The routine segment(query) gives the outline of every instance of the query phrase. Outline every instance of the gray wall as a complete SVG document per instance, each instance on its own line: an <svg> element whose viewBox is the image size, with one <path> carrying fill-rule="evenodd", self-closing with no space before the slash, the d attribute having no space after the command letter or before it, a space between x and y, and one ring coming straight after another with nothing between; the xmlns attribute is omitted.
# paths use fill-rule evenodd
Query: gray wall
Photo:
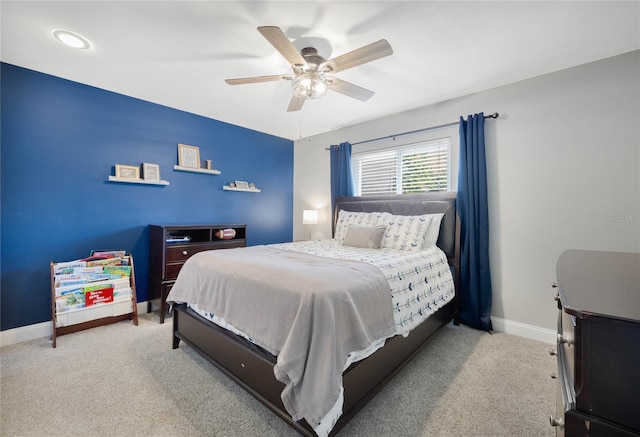
<svg viewBox="0 0 640 437"><path fill-rule="evenodd" d="M640 50L596 62L538 77L355 126L296 141L294 147L294 239L307 239L307 228L301 224L302 210L313 207L321 209L321 223L311 229L314 237L329 237L331 232L328 145L346 141L355 142L458 120L459 116L477 112L500 112L500 119L485 122L491 228L490 247L493 288L494 328L551 342L556 318L550 285L555 279L555 263L562 251L568 248L640 252ZM457 127L429 132L426 137L451 136L455 150L457 146ZM457 149L452 156L454 169L457 165ZM455 190L455 175L451 181Z"/></svg>

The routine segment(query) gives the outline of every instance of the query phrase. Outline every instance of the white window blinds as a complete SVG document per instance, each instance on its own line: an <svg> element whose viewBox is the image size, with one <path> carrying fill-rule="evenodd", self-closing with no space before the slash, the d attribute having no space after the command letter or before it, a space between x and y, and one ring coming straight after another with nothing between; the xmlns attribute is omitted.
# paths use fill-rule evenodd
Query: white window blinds
<svg viewBox="0 0 640 437"><path fill-rule="evenodd" d="M352 171L355 194L363 196L385 194L404 194L434 191L444 191L448 190L449 170L449 151L450 141L448 137L437 140L376 151L363 151L352 154Z"/></svg>

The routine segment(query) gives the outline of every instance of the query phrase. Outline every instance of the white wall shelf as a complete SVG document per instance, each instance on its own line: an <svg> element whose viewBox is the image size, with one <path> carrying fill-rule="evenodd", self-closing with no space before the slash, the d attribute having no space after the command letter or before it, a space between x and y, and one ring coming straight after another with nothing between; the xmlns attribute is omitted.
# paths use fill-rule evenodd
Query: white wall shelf
<svg viewBox="0 0 640 437"><path fill-rule="evenodd" d="M247 189L232 187L225 185L224 187L223 185L223 190L228 191L238 191L249 192L253 192L257 193L262 191L261 190L256 188L247 188Z"/></svg>
<svg viewBox="0 0 640 437"><path fill-rule="evenodd" d="M166 180L154 181L141 179L121 178L114 176L109 176L108 180L111 182L127 183L134 184L159 185L164 186L171 184Z"/></svg>
<svg viewBox="0 0 640 437"><path fill-rule="evenodd" d="M218 175L222 172L216 169L205 169L199 168L185 167L177 165L173 165L175 166L173 167L175 171L181 171L199 173L215 175Z"/></svg>

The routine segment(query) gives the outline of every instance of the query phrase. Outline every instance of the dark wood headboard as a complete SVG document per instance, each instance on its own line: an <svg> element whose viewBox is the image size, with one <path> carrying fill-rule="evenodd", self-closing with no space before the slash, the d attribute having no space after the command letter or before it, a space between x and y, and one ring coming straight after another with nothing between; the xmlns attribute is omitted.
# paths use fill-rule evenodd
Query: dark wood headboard
<svg viewBox="0 0 640 437"><path fill-rule="evenodd" d="M456 209L456 192L436 192L432 193L351 197L336 197L333 225L333 232L335 232L335 225L339 210L362 212L386 212L397 215L416 215L444 213L437 244L447 255L450 265L454 266L457 272L459 268L460 232L460 227Z"/></svg>

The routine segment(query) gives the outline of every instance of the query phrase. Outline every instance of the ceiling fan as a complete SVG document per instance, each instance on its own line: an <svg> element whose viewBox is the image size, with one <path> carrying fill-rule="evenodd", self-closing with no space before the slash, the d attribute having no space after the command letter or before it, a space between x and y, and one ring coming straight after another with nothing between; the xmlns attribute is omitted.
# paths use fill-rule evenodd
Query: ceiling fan
<svg viewBox="0 0 640 437"><path fill-rule="evenodd" d="M224 80L230 85L234 85L285 80L291 80L293 95L287 110L288 112L299 111L307 98L318 98L324 96L329 89L365 102L373 96L374 92L360 87L332 76L332 74L391 55L393 51L388 42L383 39L337 57L327 60L320 56L315 48L311 47L303 48L300 53L279 27L273 26L263 26L256 28L290 64L293 71L293 75L275 75L228 79Z"/></svg>

